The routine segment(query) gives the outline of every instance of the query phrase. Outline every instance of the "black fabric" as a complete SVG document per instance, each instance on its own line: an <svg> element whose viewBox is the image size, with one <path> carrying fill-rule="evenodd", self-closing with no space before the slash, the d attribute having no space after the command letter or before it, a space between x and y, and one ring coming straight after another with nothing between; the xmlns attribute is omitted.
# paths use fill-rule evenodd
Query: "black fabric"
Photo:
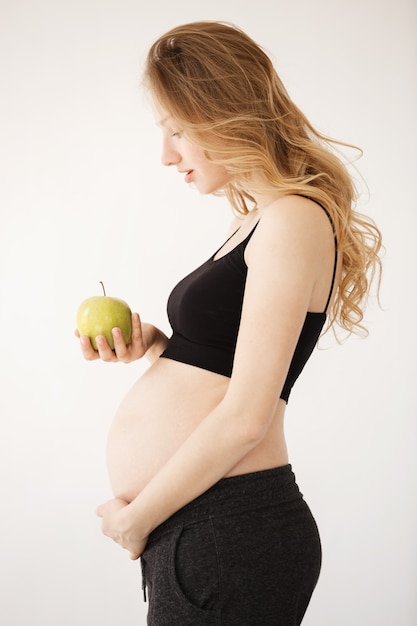
<svg viewBox="0 0 417 626"><path fill-rule="evenodd" d="M240 321L247 274L247 267L244 256L245 249L259 222L258 222L246 238L228 253L215 260L216 253L208 260L178 283L169 296L167 308L168 316L173 332L166 348L161 357L172 359L192 365L230 377L232 373L233 362ZM326 320L326 312L333 288L337 261L337 243L335 238L336 250L333 277L328 300L324 312L307 312L305 320L280 397L287 402L293 385L303 369L317 342ZM328 212L322 207L330 219Z"/></svg>
<svg viewBox="0 0 417 626"><path fill-rule="evenodd" d="M291 466L286 466L223 479L198 498L172 516L151 534L146 548L141 558L143 582L149 604L147 622L148 626L297 626L301 623L319 576L321 565L321 544L316 524L310 510L298 488Z"/></svg>

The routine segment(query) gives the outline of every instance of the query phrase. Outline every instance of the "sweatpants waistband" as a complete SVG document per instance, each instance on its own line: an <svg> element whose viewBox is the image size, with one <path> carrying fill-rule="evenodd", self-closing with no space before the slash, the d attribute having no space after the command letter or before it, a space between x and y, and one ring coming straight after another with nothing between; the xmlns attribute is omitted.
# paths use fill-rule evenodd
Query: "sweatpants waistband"
<svg viewBox="0 0 417 626"><path fill-rule="evenodd" d="M288 464L280 467L243 474L222 479L197 498L179 510L154 530L149 537L148 546L178 525L194 523L215 515L227 515L242 509L262 507L272 503L276 504L299 499L303 497L296 483L295 476L292 470L292 466Z"/></svg>

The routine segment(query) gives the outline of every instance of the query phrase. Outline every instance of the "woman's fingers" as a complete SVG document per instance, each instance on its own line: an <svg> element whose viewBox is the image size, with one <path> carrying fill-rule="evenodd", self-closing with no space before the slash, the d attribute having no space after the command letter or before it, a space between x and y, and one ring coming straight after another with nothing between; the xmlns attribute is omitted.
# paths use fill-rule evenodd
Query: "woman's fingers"
<svg viewBox="0 0 417 626"><path fill-rule="evenodd" d="M85 359L90 361L95 360L99 358L99 354L92 346L90 340L88 336L80 336L77 330L76 333L80 340L80 345L82 354Z"/></svg>
<svg viewBox="0 0 417 626"><path fill-rule="evenodd" d="M125 344L120 328L114 328L112 332L117 358L124 363L128 363L134 360L141 358L146 352L143 341L142 327L139 315L136 313L132 313L132 328L131 339L128 345Z"/></svg>
<svg viewBox="0 0 417 626"><path fill-rule="evenodd" d="M144 344L144 341L141 322L140 317L138 313L132 313L132 334L130 346L130 350L132 359L137 359L142 357L146 352L146 348Z"/></svg>
<svg viewBox="0 0 417 626"><path fill-rule="evenodd" d="M114 350L109 345L104 335L100 335L95 338L95 342L97 346L97 350L94 349L88 336L81 336L77 328L74 335L79 338L82 354L85 359L90 361L100 359L106 362L115 362L119 361L127 363L140 358L145 354L146 350L144 345L141 321L138 313L132 313L132 333L130 342L126 346L121 329L116 327L111 330L112 334Z"/></svg>
<svg viewBox="0 0 417 626"><path fill-rule="evenodd" d="M131 340L133 345L135 345L142 344L143 340L142 333L142 329L141 322L139 314L135 312L135 313L132 314L132 338Z"/></svg>
<svg viewBox="0 0 417 626"><path fill-rule="evenodd" d="M109 345L106 339L103 335L98 335L95 340L97 345L98 350L98 354L101 359L106 362L115 362L119 359L115 353Z"/></svg>

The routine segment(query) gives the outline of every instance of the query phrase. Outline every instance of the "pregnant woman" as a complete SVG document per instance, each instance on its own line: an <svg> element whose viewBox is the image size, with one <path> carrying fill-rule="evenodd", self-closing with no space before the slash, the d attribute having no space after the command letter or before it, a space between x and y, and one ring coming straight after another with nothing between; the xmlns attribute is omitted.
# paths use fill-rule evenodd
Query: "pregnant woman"
<svg viewBox="0 0 417 626"><path fill-rule="evenodd" d="M320 538L314 518L296 483L285 440L284 417L291 390L324 328L337 324L351 333L361 328L363 306L375 273L380 267L380 232L372 222L355 211L355 188L345 167L332 149L332 143L315 130L289 97L265 52L248 36L232 24L201 22L176 27L153 43L147 58L144 83L151 96L153 113L162 133L162 163L173 167L202 194L225 194L236 216L222 246L172 289L168 302L171 337L132 314L133 338L126 347L119 329L113 329L115 350L111 351L104 337L97 337L98 353L86 336L79 337L84 358L128 362L146 356L151 364L122 401L109 433L107 459L114 499L98 508L104 533L128 550L132 559L141 557L143 585L148 604L148 624L155 626L294 626L301 623L317 581L321 564Z"/></svg>

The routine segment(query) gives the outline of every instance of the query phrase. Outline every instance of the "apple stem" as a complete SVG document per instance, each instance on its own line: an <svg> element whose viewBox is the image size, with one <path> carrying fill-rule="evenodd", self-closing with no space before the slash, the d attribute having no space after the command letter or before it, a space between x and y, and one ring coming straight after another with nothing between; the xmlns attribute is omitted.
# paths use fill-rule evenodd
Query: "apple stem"
<svg viewBox="0 0 417 626"><path fill-rule="evenodd" d="M101 280L100 283L102 287L103 291L103 295L106 296L106 294L103 282Z"/></svg>

